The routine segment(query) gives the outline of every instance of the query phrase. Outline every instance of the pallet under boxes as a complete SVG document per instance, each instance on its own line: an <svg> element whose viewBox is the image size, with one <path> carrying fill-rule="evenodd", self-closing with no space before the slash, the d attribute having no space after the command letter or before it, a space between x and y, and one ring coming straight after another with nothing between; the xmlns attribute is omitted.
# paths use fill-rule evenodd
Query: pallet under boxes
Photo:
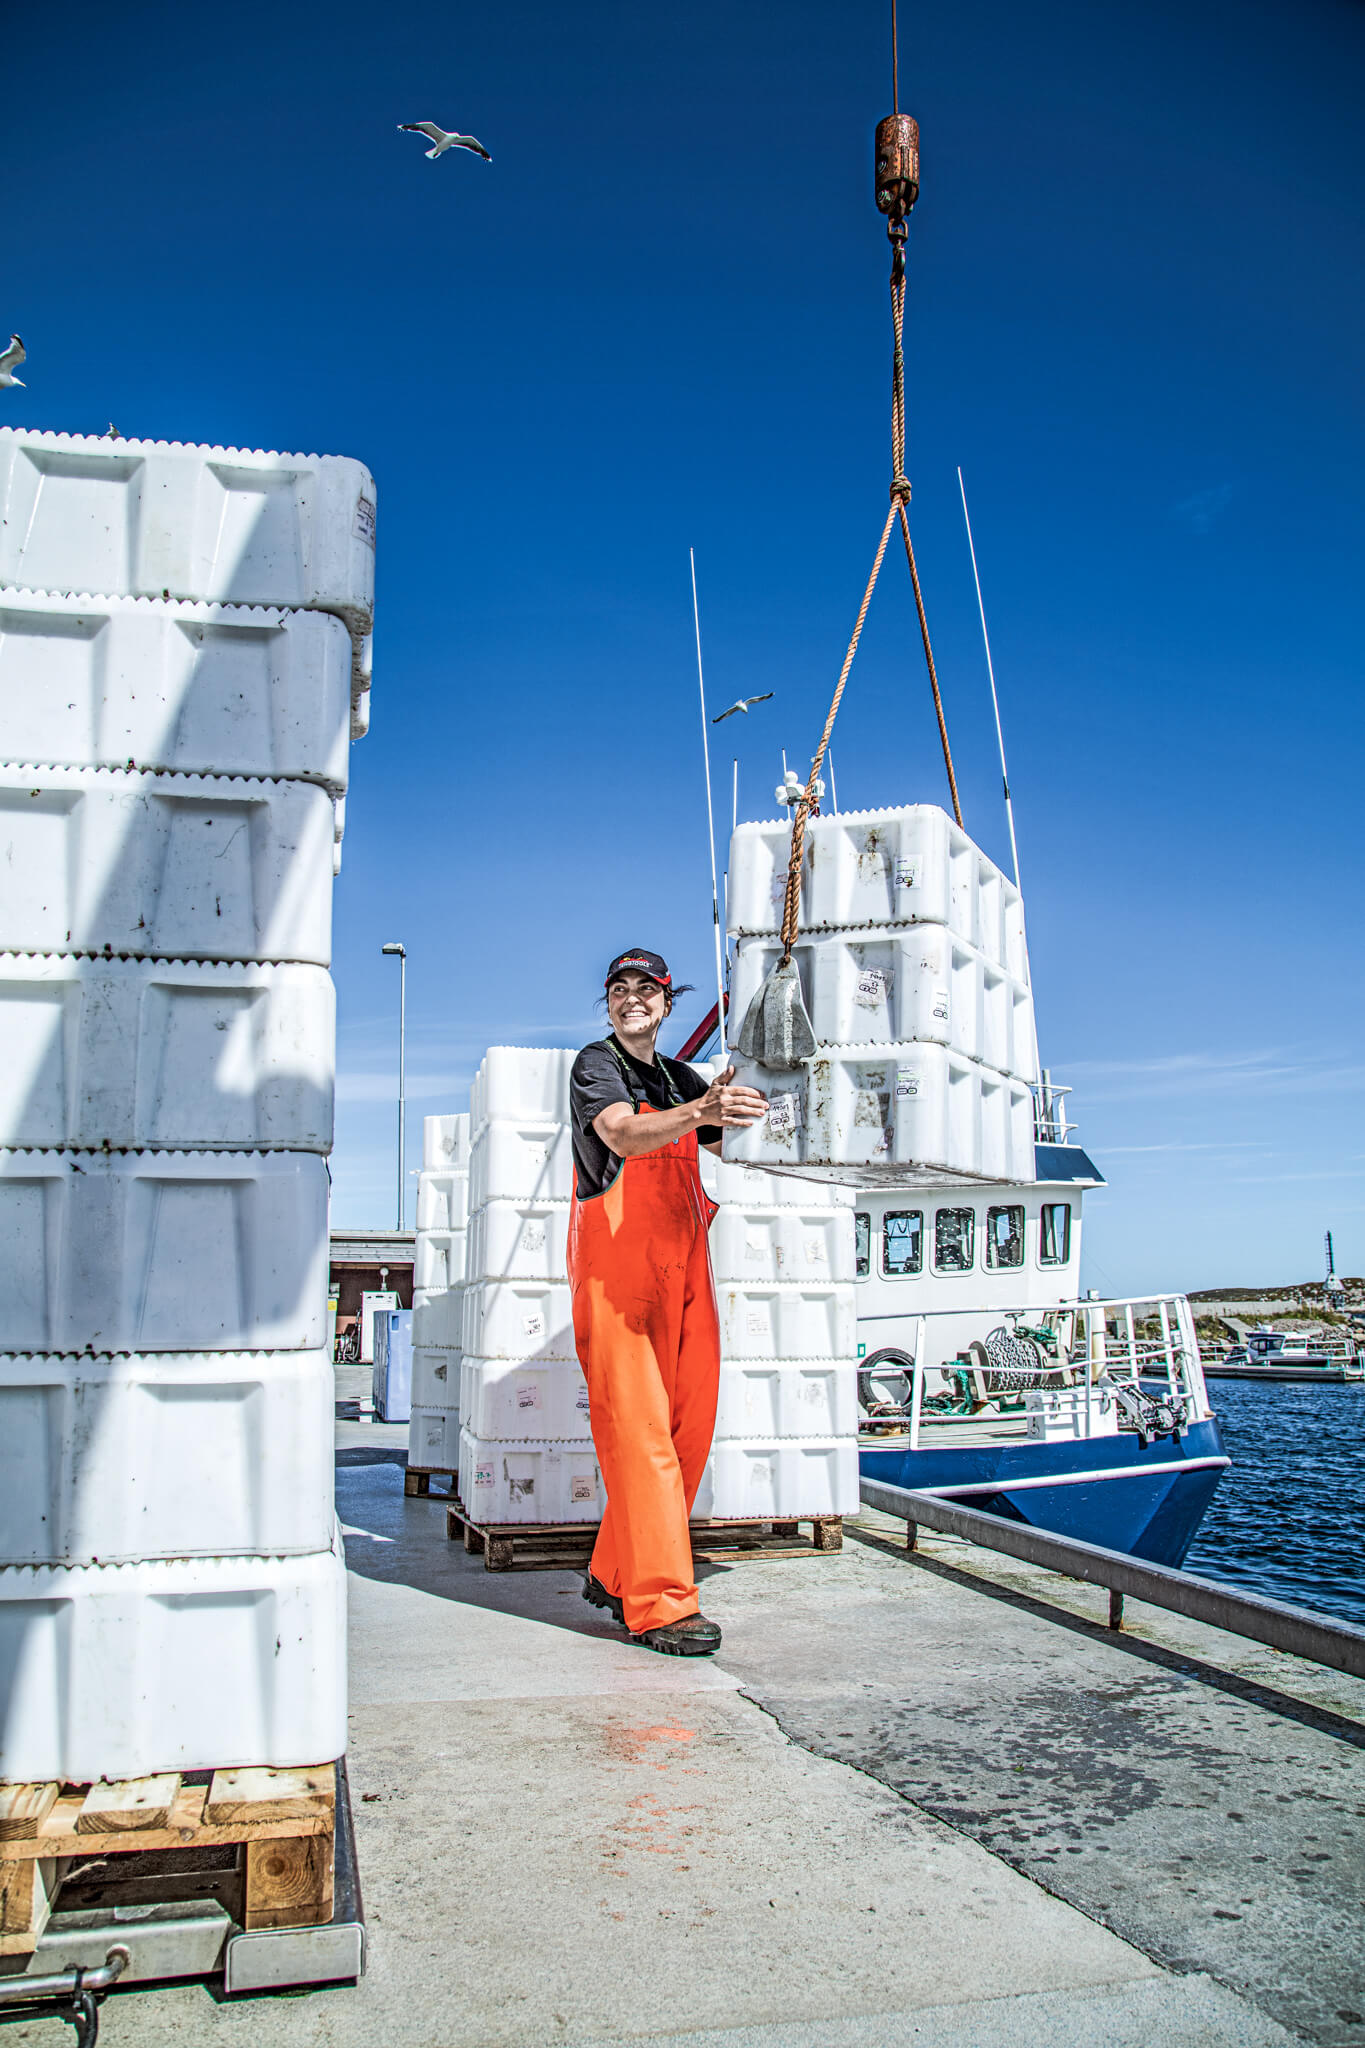
<svg viewBox="0 0 1365 2048"><path fill-rule="evenodd" d="M446 1509L447 1538L462 1539L467 1554L482 1553L487 1570L585 1569L597 1537L596 1523L491 1525L474 1522L456 1496ZM711 1563L736 1562L746 1558L802 1557L842 1549L842 1517L819 1516L760 1520L709 1520L692 1522L690 1530L694 1560ZM812 1531L808 1540L799 1534L803 1523Z"/></svg>
<svg viewBox="0 0 1365 2048"><path fill-rule="evenodd" d="M134 1780L81 1786L47 1783L0 1785L0 1958L0 1990L26 1957L33 1968L93 1967L102 1944L115 1939L133 1952L124 1983L152 1977L209 1974L223 1966L229 1990L356 1978L363 1970L363 1933L344 1763L297 1769L256 1768L165 1774Z"/></svg>

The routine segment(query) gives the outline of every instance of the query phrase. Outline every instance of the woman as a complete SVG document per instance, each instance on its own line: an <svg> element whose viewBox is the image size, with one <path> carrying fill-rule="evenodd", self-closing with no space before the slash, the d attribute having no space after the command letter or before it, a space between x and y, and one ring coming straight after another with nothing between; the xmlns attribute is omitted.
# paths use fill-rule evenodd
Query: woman
<svg viewBox="0 0 1365 2048"><path fill-rule="evenodd" d="M608 1501L584 1587L584 1598L611 1611L637 1641L667 1654L709 1655L720 1645L720 1630L700 1614L687 1522L712 1442L719 1380L719 1330L706 1231L717 1210L699 1183L698 1144L719 1153L723 1128L748 1125L765 1114L766 1100L757 1090L734 1086L732 1068L708 1086L691 1068L658 1055L655 1041L675 999L670 972L660 955L634 948L613 960L604 983L612 1033L580 1051L571 1076L571 1122L576 1174L568 1247L576 1349L588 1383L591 1426Z"/></svg>

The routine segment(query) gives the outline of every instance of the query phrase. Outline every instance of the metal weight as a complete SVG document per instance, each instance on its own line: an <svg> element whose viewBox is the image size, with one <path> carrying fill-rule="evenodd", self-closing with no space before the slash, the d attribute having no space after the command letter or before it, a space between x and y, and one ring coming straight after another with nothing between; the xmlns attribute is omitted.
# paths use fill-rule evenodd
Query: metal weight
<svg viewBox="0 0 1365 2048"><path fill-rule="evenodd" d="M893 222L903 222L916 202L919 192L919 129L915 118L902 114L893 114L880 121L875 132L875 192L877 209Z"/></svg>

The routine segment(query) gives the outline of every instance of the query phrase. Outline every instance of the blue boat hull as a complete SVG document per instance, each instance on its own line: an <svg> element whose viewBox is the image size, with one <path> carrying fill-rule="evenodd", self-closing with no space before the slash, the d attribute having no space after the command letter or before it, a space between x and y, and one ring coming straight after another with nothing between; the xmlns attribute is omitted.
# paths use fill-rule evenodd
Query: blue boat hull
<svg viewBox="0 0 1365 2048"><path fill-rule="evenodd" d="M859 1448L863 1476L905 1488L929 1489L974 1508L1171 1567L1180 1567L1228 1463L1216 1422L1209 1420L1143 1446L1135 1433L1066 1442L881 1449L869 1444Z"/></svg>

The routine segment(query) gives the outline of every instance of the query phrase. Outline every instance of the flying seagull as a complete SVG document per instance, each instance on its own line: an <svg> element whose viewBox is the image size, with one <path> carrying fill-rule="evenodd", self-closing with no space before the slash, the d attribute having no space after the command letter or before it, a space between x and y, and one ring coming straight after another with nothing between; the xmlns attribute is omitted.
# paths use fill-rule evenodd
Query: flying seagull
<svg viewBox="0 0 1365 2048"><path fill-rule="evenodd" d="M481 156L484 160L491 163L491 155L475 137L445 131L433 122L428 121L412 124L398 124L400 132L417 132L429 138L434 146L424 154L433 161L446 151L454 147L466 149Z"/></svg>
<svg viewBox="0 0 1365 2048"><path fill-rule="evenodd" d="M776 692L768 692L738 700L724 711L712 718L711 723L718 723L738 712L747 713L751 706L771 699Z"/></svg>
<svg viewBox="0 0 1365 2048"><path fill-rule="evenodd" d="M18 334L11 335L9 346L0 355L0 389L16 385L26 389L23 381L13 374L15 368L26 360L26 351Z"/></svg>

